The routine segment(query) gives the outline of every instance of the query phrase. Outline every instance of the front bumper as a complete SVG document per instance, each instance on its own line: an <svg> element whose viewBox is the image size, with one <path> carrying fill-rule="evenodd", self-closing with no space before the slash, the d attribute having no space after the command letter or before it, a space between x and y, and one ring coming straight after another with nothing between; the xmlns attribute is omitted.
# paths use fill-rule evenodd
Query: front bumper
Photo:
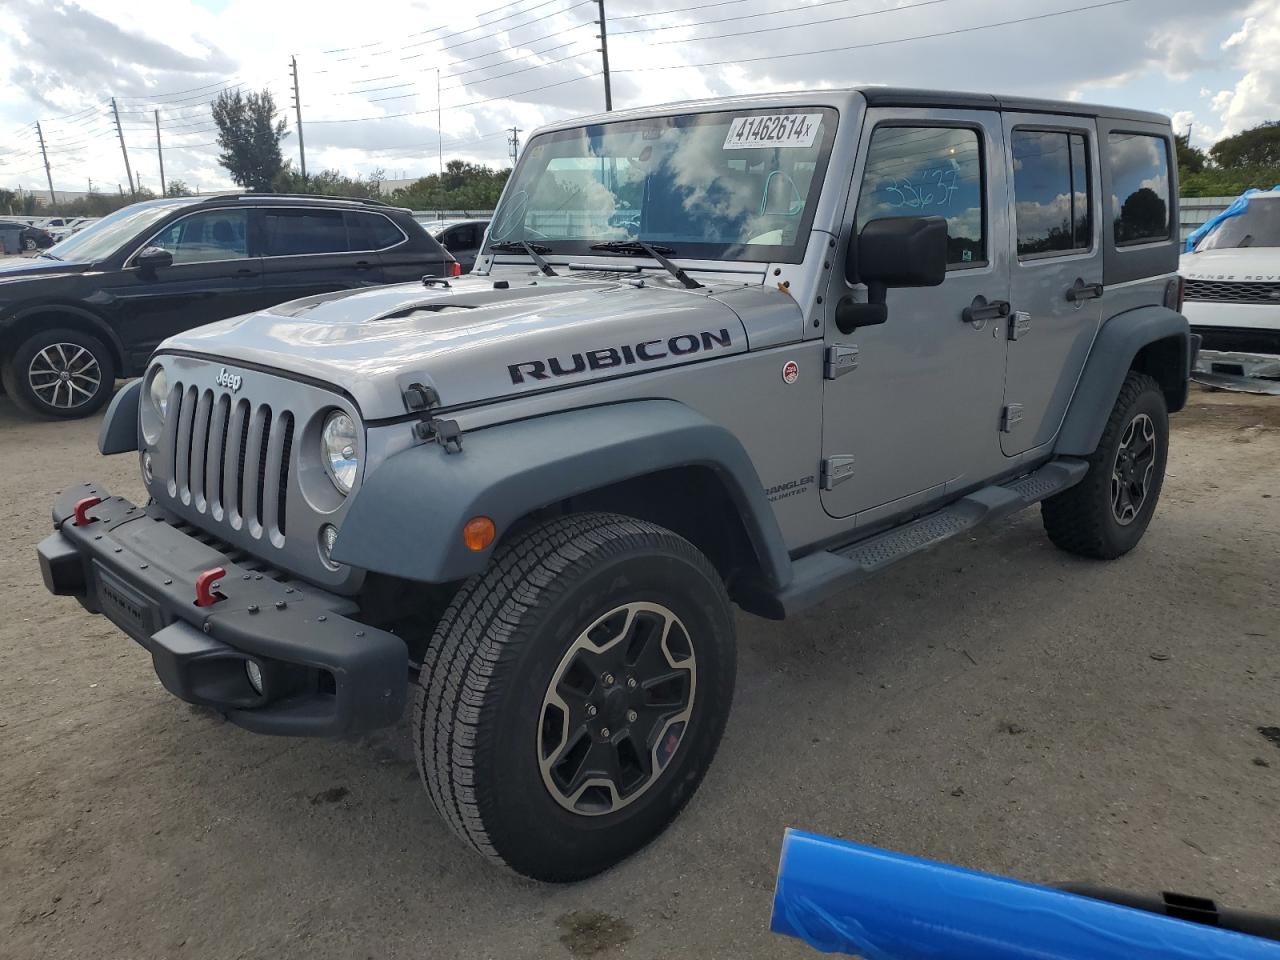
<svg viewBox="0 0 1280 960"><path fill-rule="evenodd" d="M37 546L44 583L53 594L75 596L89 611L103 614L151 653L157 675L167 690L185 701L215 707L238 725L260 733L318 736L358 733L396 723L402 713L407 694L409 659L403 640L350 618L359 610L353 600L278 578L241 552L225 553L169 523L157 508L139 508L93 483L62 492L53 509L54 532ZM222 598L205 607L195 605L197 576L216 567L225 571L213 587ZM257 661L263 677L263 693L256 693L245 672L248 660ZM74 522L76 504L89 496L103 501L87 510L85 525Z"/></svg>

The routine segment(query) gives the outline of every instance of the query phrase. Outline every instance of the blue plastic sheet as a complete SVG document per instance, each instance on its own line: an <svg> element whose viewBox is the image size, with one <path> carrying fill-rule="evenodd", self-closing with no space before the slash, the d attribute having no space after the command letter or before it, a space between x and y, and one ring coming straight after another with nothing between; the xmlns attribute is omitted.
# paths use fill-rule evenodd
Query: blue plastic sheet
<svg viewBox="0 0 1280 960"><path fill-rule="evenodd" d="M819 951L859 956L867 960L1243 960L1280 960L1280 943L1141 911L1048 888L789 829L784 840L771 924L772 931L801 939Z"/></svg>
<svg viewBox="0 0 1280 960"><path fill-rule="evenodd" d="M1247 207L1250 196L1257 193L1262 192L1257 188L1249 188L1241 196L1237 197L1227 209L1214 216L1204 224L1194 230L1187 238L1184 252L1191 253L1200 241L1221 223L1225 220L1243 213ZM1271 191L1280 191L1280 185L1276 185Z"/></svg>

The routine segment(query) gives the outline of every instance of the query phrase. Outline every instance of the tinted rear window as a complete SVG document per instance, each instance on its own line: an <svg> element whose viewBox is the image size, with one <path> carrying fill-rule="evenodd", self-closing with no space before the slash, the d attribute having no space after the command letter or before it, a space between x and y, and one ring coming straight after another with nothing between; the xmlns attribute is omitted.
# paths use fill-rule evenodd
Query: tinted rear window
<svg viewBox="0 0 1280 960"><path fill-rule="evenodd" d="M381 214L353 211L347 211L346 216L352 250L376 250L385 249L402 242L405 238L401 230L387 217Z"/></svg>
<svg viewBox="0 0 1280 960"><path fill-rule="evenodd" d="M266 256L281 256L346 252L350 250L343 212L328 210L291 210L269 209L264 211Z"/></svg>
<svg viewBox="0 0 1280 960"><path fill-rule="evenodd" d="M1083 135L1058 131L1015 129L1011 136L1018 254L1022 258L1087 249L1091 244L1090 197L1086 144Z"/></svg>
<svg viewBox="0 0 1280 960"><path fill-rule="evenodd" d="M1113 132L1108 135L1107 160L1111 175L1112 195L1111 199L1114 236L1117 246L1165 240L1170 239L1170 185L1167 141L1159 136Z"/></svg>

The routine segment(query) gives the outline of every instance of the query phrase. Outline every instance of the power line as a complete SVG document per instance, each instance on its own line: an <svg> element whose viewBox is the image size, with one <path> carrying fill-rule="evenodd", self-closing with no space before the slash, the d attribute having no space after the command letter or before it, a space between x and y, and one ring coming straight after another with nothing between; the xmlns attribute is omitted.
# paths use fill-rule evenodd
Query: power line
<svg viewBox="0 0 1280 960"><path fill-rule="evenodd" d="M449 105L450 109L459 109L505 99L509 99L576 82L601 76L601 72L586 74L534 88L499 95L465 103ZM384 120L423 115L436 112L432 110L412 111L368 117L352 118L341 118L309 121L312 124L326 124L360 122Z"/></svg>
<svg viewBox="0 0 1280 960"><path fill-rule="evenodd" d="M686 69L760 62L817 55L905 43L920 40L952 36L1005 26L1041 20L1069 14L1125 4L1134 0L1105 0L1102 2L1053 12L931 33L843 46L760 56L748 58L739 57L730 60L710 61L692 64L678 64L620 69L613 71L619 73L647 72L657 70ZM707 41L717 37L700 38Z"/></svg>
<svg viewBox="0 0 1280 960"><path fill-rule="evenodd" d="M671 9L631 15L616 16L610 17L613 22L635 19L649 19L660 16L696 10L712 8L736 4L746 2L746 0L715 0L715 2L706 3Z"/></svg>
<svg viewBox="0 0 1280 960"><path fill-rule="evenodd" d="M563 0L547 0L526 10L511 12L511 7L519 4L523 0L517 0L517 4L507 4L474 14L478 18L484 17L494 12L504 12L502 16L487 24L481 24L445 35L436 39L444 39L490 26L512 17L524 15L533 11L562 1ZM382 45L386 45L389 41L381 40L357 46L320 51L324 54L331 54L369 48ZM443 28L433 28L406 35L406 39L436 32Z"/></svg>
<svg viewBox="0 0 1280 960"><path fill-rule="evenodd" d="M675 24L615 31L616 36L680 29L695 29L715 24L795 13L851 2L851 0L822 0L822 2L796 7L791 7L763 12L702 21L697 23ZM952 0L923 0L919 2L855 13L838 17L772 26L746 31L716 35L714 39L801 27L888 14L948 2ZM674 41L660 41L665 43L676 42L684 43L697 41L704 38L693 37Z"/></svg>

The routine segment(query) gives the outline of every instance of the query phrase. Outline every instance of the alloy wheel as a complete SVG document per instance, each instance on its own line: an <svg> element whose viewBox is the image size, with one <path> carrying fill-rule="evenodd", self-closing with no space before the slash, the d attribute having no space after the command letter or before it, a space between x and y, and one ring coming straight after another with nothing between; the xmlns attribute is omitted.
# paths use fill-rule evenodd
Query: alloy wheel
<svg viewBox="0 0 1280 960"><path fill-rule="evenodd" d="M90 402L101 387L102 371L96 358L91 351L75 343L58 342L45 347L35 354L28 367L28 382L34 395L48 406L57 409L70 410Z"/></svg>
<svg viewBox="0 0 1280 960"><path fill-rule="evenodd" d="M1122 526L1132 523L1146 502L1156 461L1157 446L1156 429L1151 417L1141 412L1131 420L1123 433L1113 464L1111 483L1111 502L1113 517Z"/></svg>
<svg viewBox="0 0 1280 960"><path fill-rule="evenodd" d="M696 666L693 645L684 625L670 609L656 603L634 602L613 609L592 623L570 646L553 675L542 704L537 737L537 757L545 786L560 806L577 814L592 816L613 813L638 799L657 781L677 751L692 715L696 684Z"/></svg>

